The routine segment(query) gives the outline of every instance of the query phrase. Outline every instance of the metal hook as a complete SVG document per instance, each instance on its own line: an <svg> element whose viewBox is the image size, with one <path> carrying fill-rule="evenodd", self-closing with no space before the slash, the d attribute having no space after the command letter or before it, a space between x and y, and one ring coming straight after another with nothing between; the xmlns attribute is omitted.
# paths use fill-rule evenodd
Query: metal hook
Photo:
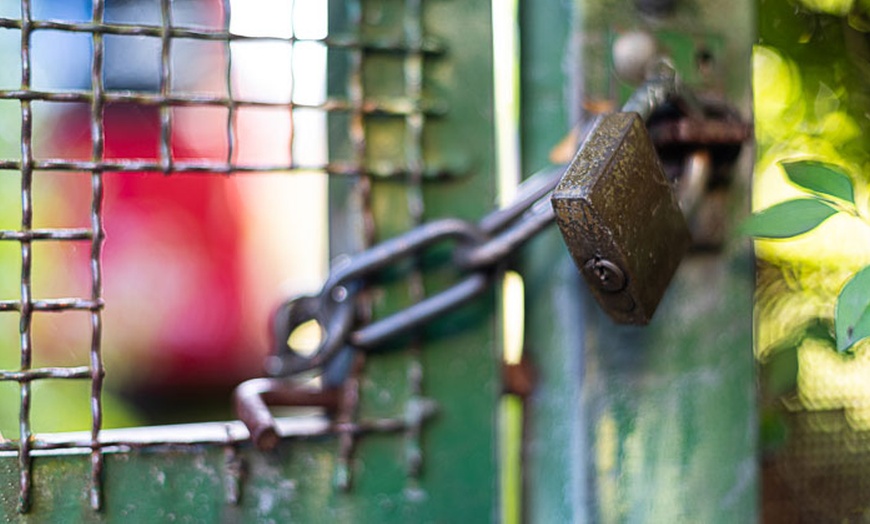
<svg viewBox="0 0 870 524"><path fill-rule="evenodd" d="M237 386L233 394L234 410L249 430L252 440L257 448L263 451L271 450L276 446L280 438L275 420L269 410L267 405L294 406L311 406L322 407L329 411L336 410L339 403L338 390L321 390L297 386L284 380L261 378L246 381Z"/></svg>
<svg viewBox="0 0 870 524"><path fill-rule="evenodd" d="M273 376L285 376L325 366L348 344L355 319L355 297L367 277L402 258L418 252L441 241L455 239L461 243L474 244L482 243L486 238L475 225L456 219L441 219L389 240L355 256L348 262L336 266L319 294L297 297L281 305L272 319L273 353L266 361L266 372ZM418 325L443 309L443 299L433 311L432 301L425 301L416 308L415 315L402 315L385 324L371 326L366 334L378 341L383 337L383 328L405 330ZM289 336L302 324L314 320L322 329L322 339L312 354L306 355L288 344ZM455 286L458 291L447 298L454 298L460 292L465 300L484 287L477 282L483 277L475 277ZM364 335L355 342L366 344Z"/></svg>

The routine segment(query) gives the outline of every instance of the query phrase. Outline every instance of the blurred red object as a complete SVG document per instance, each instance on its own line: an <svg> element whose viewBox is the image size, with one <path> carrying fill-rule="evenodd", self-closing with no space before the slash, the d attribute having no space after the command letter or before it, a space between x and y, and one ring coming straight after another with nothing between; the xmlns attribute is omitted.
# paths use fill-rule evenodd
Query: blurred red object
<svg viewBox="0 0 870 524"><path fill-rule="evenodd" d="M103 252L104 291L107 318L104 343L108 353L124 355L111 362L130 369L112 370L146 386L173 384L186 387L228 385L257 374L261 370L262 351L256 348L258 335L266 326L248 326L243 314L244 272L242 254L243 217L232 179L218 173L172 174L132 172L107 172L104 176L104 226L107 234ZM132 104L108 104L104 111L105 159L159 161L160 121L159 108ZM91 155L90 107L76 104L57 114L51 133L42 148L49 157L89 159ZM228 146L206 131L206 139L192 143L184 139L192 133L173 133L171 145L173 161L191 160L225 162ZM69 197L84 200L74 205L87 210L91 191L74 191ZM200 122L205 129L219 122ZM89 179L83 176L81 180L89 187Z"/></svg>

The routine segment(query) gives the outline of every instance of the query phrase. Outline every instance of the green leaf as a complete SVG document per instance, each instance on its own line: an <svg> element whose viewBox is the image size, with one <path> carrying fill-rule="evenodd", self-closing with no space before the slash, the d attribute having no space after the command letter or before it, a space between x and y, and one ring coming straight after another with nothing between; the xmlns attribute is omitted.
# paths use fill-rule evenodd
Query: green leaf
<svg viewBox="0 0 870 524"><path fill-rule="evenodd" d="M814 161L798 161L781 163L792 183L802 188L812 192L833 197L854 204L854 188L850 177L839 167L835 165Z"/></svg>
<svg viewBox="0 0 870 524"><path fill-rule="evenodd" d="M870 266L867 266L857 273L845 284L840 292L837 302L835 322L837 345L837 351L841 353L849 351L855 343L870 336Z"/></svg>
<svg viewBox="0 0 870 524"><path fill-rule="evenodd" d="M754 237L778 239L794 237L814 229L837 211L833 206L817 198L803 198L783 202L753 214L744 223L741 228L743 233Z"/></svg>
<svg viewBox="0 0 870 524"><path fill-rule="evenodd" d="M792 345L791 347L781 350L771 355L763 361L759 367L760 382L762 395L766 400L776 399L796 391L799 366L798 361L798 345Z"/></svg>
<svg viewBox="0 0 870 524"><path fill-rule="evenodd" d="M788 331L784 337L765 350L765 357L759 361L759 382L762 401L773 402L782 397L794 393L797 388L797 378L799 369L798 358L798 350L805 341L813 340L829 348L833 351L836 345L834 330L834 324L833 319L814 317Z"/></svg>

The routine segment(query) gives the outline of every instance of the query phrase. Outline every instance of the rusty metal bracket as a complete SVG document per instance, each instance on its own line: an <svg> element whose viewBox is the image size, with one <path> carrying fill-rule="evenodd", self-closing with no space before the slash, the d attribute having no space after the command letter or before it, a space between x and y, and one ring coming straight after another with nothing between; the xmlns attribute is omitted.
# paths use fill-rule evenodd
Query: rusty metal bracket
<svg viewBox="0 0 870 524"><path fill-rule="evenodd" d="M233 402L235 411L240 420L248 427L253 443L259 450L266 451L273 449L279 441L279 437L275 420L269 410L268 405L293 406L308 406L324 408L328 413L337 410L339 403L339 395L337 390L322 390L294 385L285 380L266 378L247 380L239 385L233 393Z"/></svg>

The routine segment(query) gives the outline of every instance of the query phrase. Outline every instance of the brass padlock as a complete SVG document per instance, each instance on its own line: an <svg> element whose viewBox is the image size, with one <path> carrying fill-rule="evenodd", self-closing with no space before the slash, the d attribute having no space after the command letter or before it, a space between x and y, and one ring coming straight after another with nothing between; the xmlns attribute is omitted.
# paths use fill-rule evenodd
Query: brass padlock
<svg viewBox="0 0 870 524"><path fill-rule="evenodd" d="M611 113L598 118L561 180L551 199L560 231L576 264L584 275L600 305L615 320L620 323L647 324L651 318L690 243L690 237L686 222L641 118L635 113Z"/></svg>

